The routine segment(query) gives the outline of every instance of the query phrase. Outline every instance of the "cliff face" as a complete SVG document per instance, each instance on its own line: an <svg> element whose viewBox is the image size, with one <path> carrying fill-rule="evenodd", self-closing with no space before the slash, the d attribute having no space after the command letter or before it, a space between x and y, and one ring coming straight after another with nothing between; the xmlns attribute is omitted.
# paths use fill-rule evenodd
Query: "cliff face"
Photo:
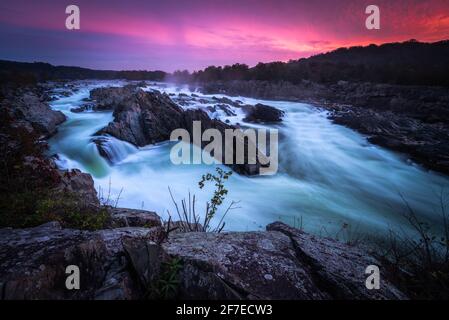
<svg viewBox="0 0 449 320"><path fill-rule="evenodd" d="M175 269L171 275L176 284L168 294L170 298L189 299L405 299L404 295L383 276L380 290L368 290L365 286L365 270L368 265L381 265L376 259L358 248L345 245L332 240L312 236L280 223L275 223L267 227L267 231L259 232L201 233L174 233L159 245L157 240L162 229L160 222L150 227L127 227L89 232L62 228L58 223L50 223L30 229L0 229L0 291L3 299L140 299L145 297L156 298L161 294L158 285L161 279L165 279L168 265ZM79 290L68 290L65 286L66 277L65 270L68 265L79 266L81 283Z"/></svg>

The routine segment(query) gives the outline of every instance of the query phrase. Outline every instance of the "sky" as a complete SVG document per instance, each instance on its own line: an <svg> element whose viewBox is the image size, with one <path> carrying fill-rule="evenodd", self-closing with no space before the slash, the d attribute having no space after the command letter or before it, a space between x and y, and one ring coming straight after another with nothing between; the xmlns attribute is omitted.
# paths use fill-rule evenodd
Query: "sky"
<svg viewBox="0 0 449 320"><path fill-rule="evenodd" d="M31 62L36 61L48 62L57 65L73 65L98 69L125 70L163 70L169 72L179 69L197 70L212 65L243 63L253 66L259 62L284 61L305 57L343 47L401 41L412 39L429 42L449 39L449 0L338 0L177 0L104 0L0 0L0 59ZM371 4L375 4L380 8L381 30L368 30L365 26L365 8ZM65 28L66 7L73 4L80 8L80 30L69 30Z"/></svg>

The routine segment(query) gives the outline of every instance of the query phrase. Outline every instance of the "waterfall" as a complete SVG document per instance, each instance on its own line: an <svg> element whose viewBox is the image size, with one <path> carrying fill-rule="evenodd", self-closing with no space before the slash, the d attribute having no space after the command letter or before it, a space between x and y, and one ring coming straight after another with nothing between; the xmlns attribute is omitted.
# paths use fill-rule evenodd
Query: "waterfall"
<svg viewBox="0 0 449 320"><path fill-rule="evenodd" d="M130 155L135 153L139 151L139 149L128 142L122 141L111 136L98 136L93 138L92 142L96 144L100 155L112 164L118 163L125 159Z"/></svg>

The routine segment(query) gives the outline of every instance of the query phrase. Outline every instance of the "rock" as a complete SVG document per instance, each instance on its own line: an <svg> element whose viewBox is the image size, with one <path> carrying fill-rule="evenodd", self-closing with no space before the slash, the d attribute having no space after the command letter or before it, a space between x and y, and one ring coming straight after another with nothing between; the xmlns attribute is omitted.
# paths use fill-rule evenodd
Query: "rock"
<svg viewBox="0 0 449 320"><path fill-rule="evenodd" d="M157 92L145 92L130 86L122 88L103 88L92 94L103 107L108 104L114 108L114 121L110 123L107 127L99 131L96 135L111 135L117 138L131 143L137 146L143 146L169 140L172 132L177 129L186 129L193 137L193 121L201 121L201 132L212 128L221 131L223 138L226 129L236 129L234 127L215 119L211 119L205 111L197 109L192 109L184 110L173 102L168 95ZM247 158L244 164L236 164L230 166L238 173L250 175L258 174L261 166L258 157L253 164ZM101 155L107 155L102 145L102 140L96 140ZM249 150L249 144L256 142L246 140L242 141L245 145L245 150ZM218 156L218 160L224 163L224 152L222 156ZM200 147L204 148L208 143L202 141Z"/></svg>
<svg viewBox="0 0 449 320"><path fill-rule="evenodd" d="M71 112L76 113L81 113L87 111L96 110L96 105L95 105L91 103L86 103L81 106L74 108L70 109Z"/></svg>
<svg viewBox="0 0 449 320"><path fill-rule="evenodd" d="M337 109L331 112L329 116L335 123L349 127L367 135L370 142L399 152L406 153L411 159L428 167L444 173L449 174L449 168L447 164L449 160L449 145L445 142L443 137L449 136L449 128L441 123L426 123L416 119L403 115L399 115L390 111L377 112L370 109L347 107Z"/></svg>
<svg viewBox="0 0 449 320"><path fill-rule="evenodd" d="M381 286L379 290L368 290L365 285L366 277L365 270L370 265L382 266L379 261L359 248L354 246L349 246L335 240L313 236L279 222L275 222L267 226L267 230L281 232L290 238L297 254L298 259L308 264L310 272L318 287L323 290L328 292L331 297L335 299L406 299L406 296L387 280L389 278L384 273L382 277Z"/></svg>
<svg viewBox="0 0 449 320"><path fill-rule="evenodd" d="M239 102L235 101L232 100L226 97L223 97L219 98L214 96L213 98L212 96L212 100L217 102L221 104L230 105L230 106L239 107L241 106Z"/></svg>
<svg viewBox="0 0 449 320"><path fill-rule="evenodd" d="M137 146L142 146L168 140L172 131L178 128L182 128L183 112L181 108L171 101L169 97L158 92L145 92L141 90L134 91L130 89L116 88L103 88L102 94L106 95L105 99L100 101L100 105L107 105L114 109L114 121L110 123L107 127L101 130L98 134L109 134L117 138L131 143ZM98 93L94 95L98 101ZM105 92L109 93L109 97Z"/></svg>
<svg viewBox="0 0 449 320"><path fill-rule="evenodd" d="M227 124L219 120L210 118L205 111L198 109L189 109L184 112L183 128L187 130L192 137L193 135L193 121L201 121L201 133L208 129L217 129L225 138L225 129L238 129L235 127ZM240 174L251 175L255 175L259 174L261 166L260 157L264 157L264 155L260 153L257 155L248 155L248 151L250 148L249 144L254 144L254 141L244 138L243 134L238 134L235 141L244 145L244 149L245 151L243 164L236 164L235 156L236 156L235 144L233 143L234 150L233 151L234 157L233 164L227 164L236 172ZM225 151L221 156L217 155L213 155L222 163L225 163ZM203 148L209 143L201 141L201 148ZM223 150L225 150L225 142L223 137ZM251 147L257 151L257 146ZM268 162L265 158L264 163ZM240 129L239 133L243 132Z"/></svg>
<svg viewBox="0 0 449 320"><path fill-rule="evenodd" d="M111 213L111 217L112 223L111 227L115 228L120 227L144 227L149 228L162 226L161 220L159 216L154 212L149 211L132 209L120 208L114 208L110 207L109 212Z"/></svg>
<svg viewBox="0 0 449 320"><path fill-rule="evenodd" d="M87 109L83 106L79 106L81 107L78 107L70 109L71 112L76 113L81 113L86 111Z"/></svg>
<svg viewBox="0 0 449 320"><path fill-rule="evenodd" d="M130 260L132 268L135 274L137 274L142 287L149 288L159 279L163 263L169 261L170 259L161 246L151 241L131 239L124 241L123 246Z"/></svg>
<svg viewBox="0 0 449 320"><path fill-rule="evenodd" d="M234 116L237 114L228 106L230 105L220 103L214 106L214 111L216 111L218 109L222 110L226 115L227 116Z"/></svg>
<svg viewBox="0 0 449 320"><path fill-rule="evenodd" d="M67 229L62 229L58 223L51 222L35 228L25 229L0 229L0 291L2 300L19 300L73 299L139 299L143 294L130 273L129 263L126 258L122 243L123 239L141 239L151 234L155 229L139 228L125 228L92 232ZM65 270L68 265L77 265L80 270L80 290L67 290L65 283L67 276Z"/></svg>
<svg viewBox="0 0 449 320"><path fill-rule="evenodd" d="M41 93L38 89L30 87L28 91L25 87L24 92L10 93L7 96L0 104L0 108L6 110L17 125L24 126L28 126L30 131L33 130L40 135L47 137L51 136L56 132L57 126L66 120L66 118L62 112L51 110L45 99L40 97Z"/></svg>
<svg viewBox="0 0 449 320"><path fill-rule="evenodd" d="M402 299L407 298L383 277L381 290L368 290L365 286L365 270L368 265L380 263L370 255L357 248L348 246L329 239L316 238L280 223L276 223L267 227L267 232L232 232L219 234L213 233L183 233L171 235L163 247L170 256L181 258L183 262L183 268L180 275L181 283L179 290L180 299L254 299Z"/></svg>
<svg viewBox="0 0 449 320"><path fill-rule="evenodd" d="M98 110L112 110L120 105L124 101L130 98L131 95L141 89L135 85L131 84L121 87L114 87L96 88L90 91L90 99L96 102L95 109Z"/></svg>
<svg viewBox="0 0 449 320"><path fill-rule="evenodd" d="M183 269L180 276L181 282L179 290L181 299L311 299L321 299L327 297L321 291L314 287L312 279L297 261L290 239L281 233L277 232L249 232L245 233L226 233L222 234L208 233L194 233L174 234L163 246L167 253L183 260ZM267 281L263 275L268 274L272 275L273 280Z"/></svg>
<svg viewBox="0 0 449 320"><path fill-rule="evenodd" d="M161 232L161 227L144 228L130 227L97 231L81 231L61 228L58 223L51 222L35 228L25 229L0 229L0 289L2 299L141 299L148 292L152 298L158 281L163 277L163 267L175 260L180 261L178 272L169 276L179 282L172 298L185 299L400 299L407 298L389 282L387 274L383 274L380 290L366 290L365 285L365 268L372 263L380 266L378 261L362 250L332 240L315 237L280 223L275 223L267 227L268 231L216 233L195 232L170 234L168 241L158 244ZM66 290L65 285L66 275L65 270L68 265L78 265L81 275L81 290Z"/></svg>
<svg viewBox="0 0 449 320"><path fill-rule="evenodd" d="M282 121L283 112L273 107L261 104L256 104L255 106L251 106L246 108L245 110L247 114L243 121L256 123L263 122L263 123L278 122Z"/></svg>
<svg viewBox="0 0 449 320"><path fill-rule="evenodd" d="M57 187L60 191L73 193L79 196L79 198L83 200L86 205L90 206L99 207L100 203L97 196L97 192L94 186L94 182L92 177L90 174L84 173L77 169L75 169L68 171L59 171L61 178L59 186Z"/></svg>
<svg viewBox="0 0 449 320"><path fill-rule="evenodd" d="M368 290L365 286L365 268L372 264L381 265L376 259L359 249L332 240L314 237L280 223L275 223L267 227L267 232L193 233L183 233L171 235L168 241L162 245L165 250L170 256L182 259L184 268L180 271L180 281L179 294L181 299L346 299L403 299L407 298L388 281L385 275L382 279L382 286L380 290Z"/></svg>

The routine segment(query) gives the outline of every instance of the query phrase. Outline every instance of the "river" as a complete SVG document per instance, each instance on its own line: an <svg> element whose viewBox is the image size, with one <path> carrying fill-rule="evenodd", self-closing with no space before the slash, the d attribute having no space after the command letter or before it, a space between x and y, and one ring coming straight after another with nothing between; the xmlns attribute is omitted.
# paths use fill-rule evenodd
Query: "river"
<svg viewBox="0 0 449 320"><path fill-rule="evenodd" d="M259 230L275 220L279 220L313 233L328 236L352 237L360 235L384 239L389 230L409 230L402 214L406 212L405 199L421 220L428 222L436 229L440 226L439 195L443 187L449 186L449 179L442 175L425 170L409 161L406 157L370 144L365 137L345 127L333 124L326 116L326 112L302 103L257 100L243 97L227 97L250 104L264 103L285 111L284 121L278 125L268 127L280 129L279 153L279 172L273 176L249 177L233 174L226 185L229 191L224 207L232 201L239 201L238 208L230 212L226 218L226 230L236 231ZM98 86L123 85L120 81L77 82L79 90L68 97L60 96L50 104L53 109L62 111L67 117L67 121L60 126L57 134L49 141L50 153L59 155L58 165L62 168L78 168L92 175L98 190L106 197L110 189L111 199L118 199L119 206L154 211L166 219L168 210L174 214L174 207L170 199L169 186L177 200L188 196L188 191L196 195L198 202L198 213L204 212L204 202L211 197L212 188L198 189L198 182L203 174L214 171L214 166L202 165L175 165L170 162L169 154L172 143L168 142L139 148L113 138L109 138L110 152L114 154L114 164L110 164L100 156L92 139L94 134L113 120L112 112L94 112L72 113L70 109L81 105L91 89ZM154 89L173 94L193 94L188 89L164 84L153 84L144 90ZM243 115L239 109L234 117L218 112L208 114L223 120L227 119L232 123L241 122ZM200 97L210 98L212 96L194 92Z"/></svg>

